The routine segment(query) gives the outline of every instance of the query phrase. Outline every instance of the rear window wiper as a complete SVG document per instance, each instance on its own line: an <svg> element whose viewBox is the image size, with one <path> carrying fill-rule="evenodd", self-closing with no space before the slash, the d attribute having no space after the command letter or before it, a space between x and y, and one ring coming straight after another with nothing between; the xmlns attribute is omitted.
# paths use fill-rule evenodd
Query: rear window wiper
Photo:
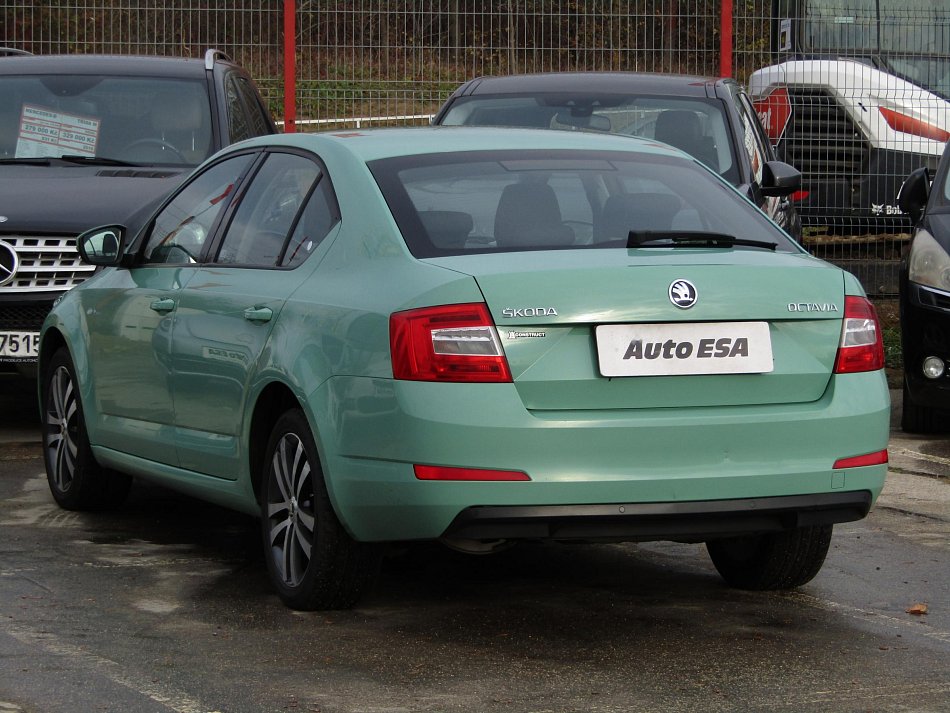
<svg viewBox="0 0 950 713"><path fill-rule="evenodd" d="M629 249L655 247L730 247L738 246L758 248L776 251L777 243L766 241L739 238L731 235L711 232L669 231L644 231L630 230L626 246Z"/></svg>

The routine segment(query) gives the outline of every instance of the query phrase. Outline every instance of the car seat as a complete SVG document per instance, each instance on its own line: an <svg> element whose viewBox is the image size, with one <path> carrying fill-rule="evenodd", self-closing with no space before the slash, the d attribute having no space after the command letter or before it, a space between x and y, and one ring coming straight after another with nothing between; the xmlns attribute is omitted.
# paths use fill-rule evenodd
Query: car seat
<svg viewBox="0 0 950 713"><path fill-rule="evenodd" d="M669 193L639 193L635 194L617 194L609 197L605 203L599 220L595 226L595 242L602 242L614 240L627 240L630 231L669 231L675 228L674 222L682 207L682 200L676 195Z"/></svg>
<svg viewBox="0 0 950 713"><path fill-rule="evenodd" d="M494 236L498 247L525 247L560 246L574 244L574 231L562 222L560 207L555 192L548 184L539 182L519 182L505 187L500 198L496 213L494 225Z"/></svg>
<svg viewBox="0 0 950 713"><path fill-rule="evenodd" d="M703 134L700 118L695 111L688 110L666 110L659 114L656 120L654 136L657 140L662 141L686 152L714 170L718 171L718 158L713 139Z"/></svg>
<svg viewBox="0 0 950 713"><path fill-rule="evenodd" d="M466 241L474 226L473 217L468 213L457 211L428 210L419 212L419 217L431 243L438 249L457 249L464 248Z"/></svg>

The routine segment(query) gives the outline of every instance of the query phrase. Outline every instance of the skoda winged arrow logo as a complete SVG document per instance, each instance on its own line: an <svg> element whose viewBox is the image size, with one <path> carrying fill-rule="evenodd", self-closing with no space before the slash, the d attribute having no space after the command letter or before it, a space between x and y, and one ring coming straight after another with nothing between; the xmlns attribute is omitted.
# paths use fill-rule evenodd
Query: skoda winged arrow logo
<svg viewBox="0 0 950 713"><path fill-rule="evenodd" d="M695 305L698 296L697 291L694 285L685 279L677 279L670 284L668 293L671 301L675 306L684 309L688 309Z"/></svg>
<svg viewBox="0 0 950 713"><path fill-rule="evenodd" d="M19 258L14 248L7 243L0 241L0 286L3 286L13 281L17 270L19 266Z"/></svg>

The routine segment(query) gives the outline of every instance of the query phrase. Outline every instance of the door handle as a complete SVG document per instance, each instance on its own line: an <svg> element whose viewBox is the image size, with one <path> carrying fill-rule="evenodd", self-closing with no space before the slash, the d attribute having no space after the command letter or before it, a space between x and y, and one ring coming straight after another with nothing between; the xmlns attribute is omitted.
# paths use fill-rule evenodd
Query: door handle
<svg viewBox="0 0 950 713"><path fill-rule="evenodd" d="M175 308L175 300L171 298L160 298L152 301L149 308L159 313L165 313L171 311Z"/></svg>
<svg viewBox="0 0 950 713"><path fill-rule="evenodd" d="M273 316L273 312L270 308L264 307L258 308L249 308L244 311L244 318L249 321L254 322L267 322L271 320Z"/></svg>

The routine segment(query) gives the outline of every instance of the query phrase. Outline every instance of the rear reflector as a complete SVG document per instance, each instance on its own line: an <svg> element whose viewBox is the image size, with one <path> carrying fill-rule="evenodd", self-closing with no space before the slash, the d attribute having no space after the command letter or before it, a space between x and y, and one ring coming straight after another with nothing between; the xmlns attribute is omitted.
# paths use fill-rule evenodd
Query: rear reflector
<svg viewBox="0 0 950 713"><path fill-rule="evenodd" d="M423 381L474 382L512 382L511 373L492 319L484 302L438 306L393 313L390 318L390 336L393 373L395 379Z"/></svg>
<svg viewBox="0 0 950 713"><path fill-rule="evenodd" d="M875 465L888 464L888 453L886 449L881 451L853 457L839 459L833 464L833 469L841 469Z"/></svg>
<svg viewBox="0 0 950 713"><path fill-rule="evenodd" d="M461 481L531 481L530 477L525 473L520 471L498 470L420 465L416 464L414 468L416 478L420 480Z"/></svg>
<svg viewBox="0 0 950 713"><path fill-rule="evenodd" d="M792 193L789 198L791 202L801 202L807 199L810 195L810 191L804 190L799 190Z"/></svg>
<svg viewBox="0 0 950 713"><path fill-rule="evenodd" d="M874 306L864 297L846 296L842 331L834 370L837 374L862 372L878 370L884 368L884 355L882 335Z"/></svg>

